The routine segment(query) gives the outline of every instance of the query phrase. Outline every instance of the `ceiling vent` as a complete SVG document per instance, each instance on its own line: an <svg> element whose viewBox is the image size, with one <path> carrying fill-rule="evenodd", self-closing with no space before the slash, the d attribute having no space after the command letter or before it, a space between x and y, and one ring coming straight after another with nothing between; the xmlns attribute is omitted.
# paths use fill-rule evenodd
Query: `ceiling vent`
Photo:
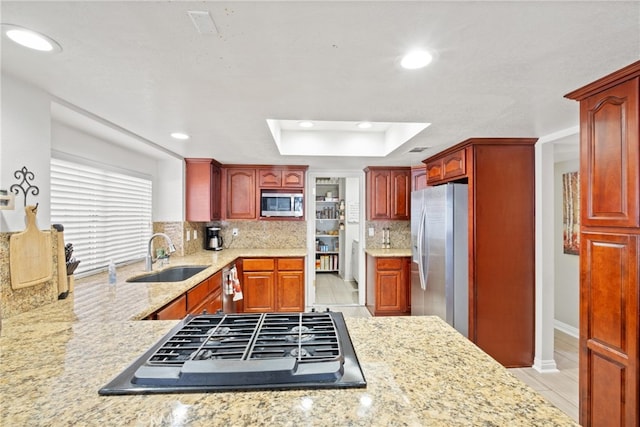
<svg viewBox="0 0 640 427"><path fill-rule="evenodd" d="M188 14L197 30L201 34L218 34L215 24L208 11L187 11Z"/></svg>
<svg viewBox="0 0 640 427"><path fill-rule="evenodd" d="M425 146L417 146L408 151L410 153L420 153L430 148L431 147Z"/></svg>

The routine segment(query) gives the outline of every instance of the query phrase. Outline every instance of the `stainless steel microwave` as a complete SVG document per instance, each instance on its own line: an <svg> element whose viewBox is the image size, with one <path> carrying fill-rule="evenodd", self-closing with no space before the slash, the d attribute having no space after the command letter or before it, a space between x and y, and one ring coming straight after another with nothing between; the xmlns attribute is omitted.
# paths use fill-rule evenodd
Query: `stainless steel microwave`
<svg viewBox="0 0 640 427"><path fill-rule="evenodd" d="M280 193L263 191L261 194L261 217L303 217L303 193Z"/></svg>

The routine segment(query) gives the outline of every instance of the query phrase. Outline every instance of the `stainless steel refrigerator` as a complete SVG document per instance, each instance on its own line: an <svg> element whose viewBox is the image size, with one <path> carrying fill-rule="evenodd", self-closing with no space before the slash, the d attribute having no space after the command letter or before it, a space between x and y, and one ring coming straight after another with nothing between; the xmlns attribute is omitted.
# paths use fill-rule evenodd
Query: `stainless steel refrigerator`
<svg viewBox="0 0 640 427"><path fill-rule="evenodd" d="M469 305L468 288L468 186L464 184L455 184L451 183L412 192L411 207L411 230L412 252L411 275L411 315L437 315L451 325L463 335L468 337L468 309Z"/></svg>

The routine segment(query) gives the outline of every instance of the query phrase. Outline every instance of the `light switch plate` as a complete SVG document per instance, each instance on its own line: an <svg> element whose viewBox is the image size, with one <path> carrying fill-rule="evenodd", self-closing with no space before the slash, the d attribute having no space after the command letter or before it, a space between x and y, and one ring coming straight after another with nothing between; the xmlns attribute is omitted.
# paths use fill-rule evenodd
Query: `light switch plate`
<svg viewBox="0 0 640 427"><path fill-rule="evenodd" d="M196 240L197 240L198 236L197 238L197 230L193 230L193 239Z"/></svg>
<svg viewBox="0 0 640 427"><path fill-rule="evenodd" d="M370 227L368 231L369 233L369 237L374 237L375 233L375 229L372 227Z"/></svg>
<svg viewBox="0 0 640 427"><path fill-rule="evenodd" d="M190 241L190 231L188 230L186 230L186 241Z"/></svg>

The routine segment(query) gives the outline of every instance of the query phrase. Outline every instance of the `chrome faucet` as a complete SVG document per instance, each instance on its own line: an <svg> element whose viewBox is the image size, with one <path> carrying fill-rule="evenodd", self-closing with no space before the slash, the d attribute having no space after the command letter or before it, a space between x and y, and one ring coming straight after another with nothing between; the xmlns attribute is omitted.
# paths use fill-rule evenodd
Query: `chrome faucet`
<svg viewBox="0 0 640 427"><path fill-rule="evenodd" d="M155 237L160 236L164 237L168 244L169 253L172 253L176 251L176 249L168 235L161 233L154 233L150 238L148 242L148 250L147 254L145 258L145 271L152 271L152 265L155 261L152 256L151 251L152 242Z"/></svg>

